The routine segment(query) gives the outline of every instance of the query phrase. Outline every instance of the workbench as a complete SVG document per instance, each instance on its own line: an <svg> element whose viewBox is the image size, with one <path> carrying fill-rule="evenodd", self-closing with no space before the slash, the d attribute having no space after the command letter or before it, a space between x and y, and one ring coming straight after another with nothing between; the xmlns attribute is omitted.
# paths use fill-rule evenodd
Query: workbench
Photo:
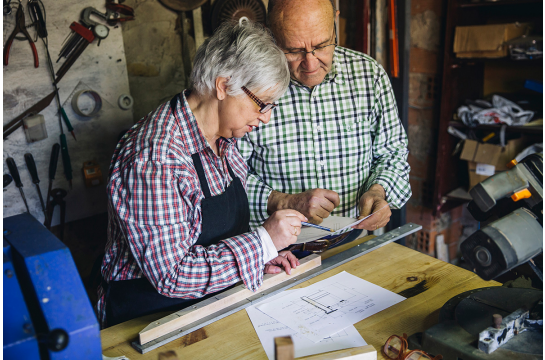
<svg viewBox="0 0 545 360"><path fill-rule="evenodd" d="M412 334L423 331L437 323L439 312L444 303L456 295L472 289L502 285L493 281L484 281L475 274L469 271L418 252L396 243L391 243L293 287L294 289L304 287L345 271L403 296L407 299L354 325L368 344L372 345L377 351L379 359L383 359L380 349L390 335ZM138 338L138 332L145 328L149 323L169 314L164 312L142 317L102 330L101 335L103 354L111 357L124 355L132 359L148 359L157 360L160 353L173 350L180 359L267 359L259 339L245 310L241 310L143 355L131 347L130 342ZM322 254L322 259L326 258L371 239L372 235L327 251Z"/></svg>

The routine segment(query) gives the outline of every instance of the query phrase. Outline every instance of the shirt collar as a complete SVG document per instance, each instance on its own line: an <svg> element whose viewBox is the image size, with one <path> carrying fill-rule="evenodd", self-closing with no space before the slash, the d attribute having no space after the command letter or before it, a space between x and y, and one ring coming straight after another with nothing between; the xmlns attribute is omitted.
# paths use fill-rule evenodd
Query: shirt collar
<svg viewBox="0 0 545 360"><path fill-rule="evenodd" d="M210 145L200 129L196 119L189 106L187 101L187 97L191 91L187 89L182 92L178 98L181 101L176 101L176 106L173 112L177 123L181 133L181 141L188 150L191 155L202 151L208 148L212 152ZM220 138L219 143L220 151L233 144L237 140L231 139Z"/></svg>
<svg viewBox="0 0 545 360"><path fill-rule="evenodd" d="M341 62L342 56L339 52L339 46L337 46L335 50L331 70L325 75L324 79L320 85L333 81L338 84L343 84L345 80L345 72L343 66ZM300 82L292 78L291 83L297 86L306 87Z"/></svg>

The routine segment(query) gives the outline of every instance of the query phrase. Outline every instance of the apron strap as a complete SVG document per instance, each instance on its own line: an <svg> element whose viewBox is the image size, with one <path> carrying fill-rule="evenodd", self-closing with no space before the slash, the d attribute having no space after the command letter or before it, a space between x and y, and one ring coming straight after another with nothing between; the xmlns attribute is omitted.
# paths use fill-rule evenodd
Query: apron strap
<svg viewBox="0 0 545 360"><path fill-rule="evenodd" d="M206 198L207 198L211 197L211 193L205 176L204 171L201 160L199 154L200 153L196 153L192 155L193 162L198 175L201 187L202 190L205 197Z"/></svg>

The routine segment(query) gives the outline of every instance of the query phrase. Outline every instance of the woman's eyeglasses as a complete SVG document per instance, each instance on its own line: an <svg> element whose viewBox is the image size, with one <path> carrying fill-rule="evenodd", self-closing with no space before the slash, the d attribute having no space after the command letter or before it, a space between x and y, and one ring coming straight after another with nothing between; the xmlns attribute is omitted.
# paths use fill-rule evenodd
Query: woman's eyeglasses
<svg viewBox="0 0 545 360"><path fill-rule="evenodd" d="M260 113L264 114L271 110L277 106L277 104L271 103L265 103L262 101L249 90L245 87L244 86L241 88L260 108Z"/></svg>
<svg viewBox="0 0 545 360"><path fill-rule="evenodd" d="M408 350L407 335L403 333L403 337L392 335L386 342L382 349L382 353L387 358L393 360L440 360L443 358L442 355L433 356L421 350Z"/></svg>

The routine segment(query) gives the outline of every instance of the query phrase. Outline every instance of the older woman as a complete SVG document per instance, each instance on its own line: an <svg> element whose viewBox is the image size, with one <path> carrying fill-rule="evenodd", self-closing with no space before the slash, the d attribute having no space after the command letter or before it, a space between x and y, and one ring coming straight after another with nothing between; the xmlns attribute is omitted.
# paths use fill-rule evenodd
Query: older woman
<svg viewBox="0 0 545 360"><path fill-rule="evenodd" d="M111 326L130 319L157 311L180 309L243 280L246 287L254 291L261 285L264 272L277 273L282 265L289 274L291 268L298 265L297 259L289 252L277 252L296 241L304 216L293 209L275 212L257 231L249 232L249 210L245 187L247 168L236 146L236 140L269 120L274 103L285 91L289 83L289 71L284 54L275 44L269 32L259 25L249 22L239 24L225 23L197 50L189 88L139 121L121 140L113 156L108 187L109 203L109 238L102 266L103 281L99 291L99 310L102 326Z"/></svg>

